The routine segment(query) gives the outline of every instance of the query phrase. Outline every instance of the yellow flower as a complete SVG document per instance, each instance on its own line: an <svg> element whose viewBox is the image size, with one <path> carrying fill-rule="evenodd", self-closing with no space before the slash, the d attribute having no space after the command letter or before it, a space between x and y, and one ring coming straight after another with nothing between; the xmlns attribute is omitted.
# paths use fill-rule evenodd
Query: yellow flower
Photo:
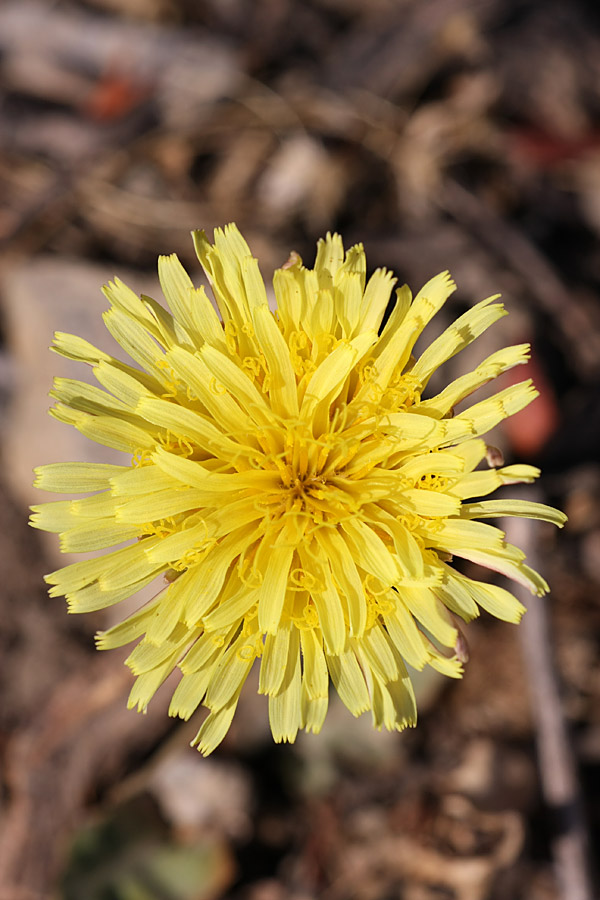
<svg viewBox="0 0 600 900"><path fill-rule="evenodd" d="M90 364L101 388L64 378L55 379L52 415L96 441L130 455L125 465L59 463L36 468L38 488L91 496L33 506L33 526L60 534L61 550L72 553L125 545L106 555L67 566L47 576L51 596L65 595L70 612L86 612L114 605L162 575L165 583L151 603L98 637L99 648L117 647L142 637L126 661L136 677L128 705L143 710L159 686L177 666L182 674L171 701L170 714L188 719L201 703L210 710L195 739L202 753L211 753L228 731L243 685L256 659L260 659L259 692L268 695L270 725L275 741L293 741L300 727L318 733L326 715L330 680L353 716L371 709L374 727L400 730L416 722L416 707L406 663L417 670L429 665L454 678L461 674L453 614L470 621L482 608L504 620L518 622L524 607L505 589L465 577L450 566L453 555L490 567L543 595L548 586L498 528L475 519L525 515L562 525L566 517L548 506L517 500L480 500L504 484L533 481L540 471L526 464L478 470L487 453L482 435L537 396L530 380L511 386L453 416L454 406L481 386L529 357L526 343L498 351L436 395L421 399L433 372L506 313L494 296L478 303L441 334L417 359L411 354L418 336L456 287L446 272L432 279L413 300L407 287L399 288L389 320L381 324L396 279L380 269L365 284L365 253L359 244L345 253L339 235L320 240L314 269L305 268L296 254L273 276L277 310L271 313L258 265L235 225L216 230L214 246L202 231L193 233L196 251L213 290L220 318L202 288L196 289L175 255L159 259L159 277L171 314L151 298L139 298L119 280L104 289L111 306L104 318L110 333L137 365L130 367L71 334L57 333L54 348L60 355Z"/></svg>

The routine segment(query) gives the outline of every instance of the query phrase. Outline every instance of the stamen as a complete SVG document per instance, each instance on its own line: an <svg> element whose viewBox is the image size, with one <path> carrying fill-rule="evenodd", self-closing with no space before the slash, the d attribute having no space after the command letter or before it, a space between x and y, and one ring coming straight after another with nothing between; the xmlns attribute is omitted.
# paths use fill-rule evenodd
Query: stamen
<svg viewBox="0 0 600 900"><path fill-rule="evenodd" d="M151 451L144 448L136 448L132 456L132 460L131 462L132 466L137 467L152 465L153 461L151 455Z"/></svg>
<svg viewBox="0 0 600 900"><path fill-rule="evenodd" d="M228 393L226 387L221 383L217 381L216 377L212 376L209 383L209 388L212 393L219 395L225 395Z"/></svg>
<svg viewBox="0 0 600 900"><path fill-rule="evenodd" d="M231 356L234 356L238 354L238 345L236 339L238 332L237 326L233 320L229 319L224 325L225 338L227 349Z"/></svg>

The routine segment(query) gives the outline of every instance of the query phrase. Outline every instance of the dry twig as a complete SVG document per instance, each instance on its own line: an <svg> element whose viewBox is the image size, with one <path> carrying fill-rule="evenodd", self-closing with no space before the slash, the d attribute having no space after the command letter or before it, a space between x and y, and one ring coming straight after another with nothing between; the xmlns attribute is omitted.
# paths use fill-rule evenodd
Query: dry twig
<svg viewBox="0 0 600 900"><path fill-rule="evenodd" d="M537 597L530 597L525 588L518 586L511 589L529 609L519 630L528 678L537 737L538 759L542 791L546 805L554 820L552 847L556 876L562 900L593 900L594 895L589 864L589 842L575 762L570 744L562 708L558 682L552 652L546 601ZM505 528L508 540L522 548L535 569L537 550L532 521L525 519L511 519L506 521ZM529 490L526 499L539 499Z"/></svg>

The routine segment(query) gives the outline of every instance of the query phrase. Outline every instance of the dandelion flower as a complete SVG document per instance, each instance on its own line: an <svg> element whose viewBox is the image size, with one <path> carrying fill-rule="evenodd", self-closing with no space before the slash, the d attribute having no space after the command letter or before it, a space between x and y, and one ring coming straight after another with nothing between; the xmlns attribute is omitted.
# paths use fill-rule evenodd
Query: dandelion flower
<svg viewBox="0 0 600 900"><path fill-rule="evenodd" d="M529 380L506 388L454 415L455 406L487 382L529 358L526 343L498 351L427 400L427 385L434 371L506 313L493 296L460 315L417 359L412 352L419 335L456 287L447 272L431 279L413 300L407 286L397 289L390 317L383 323L396 278L381 268L366 282L365 253L359 244L345 253L339 235L319 241L314 269L305 268L296 253L273 276L277 310L271 312L258 264L235 225L216 230L213 245L202 230L193 234L197 254L214 293L218 315L203 288L195 288L175 255L159 258L159 280L171 312L117 280L103 289L111 307L103 316L107 329L136 365L127 365L72 334L56 333L54 351L91 366L99 387L60 377L54 382L52 415L95 441L128 454L125 464L59 463L36 468L38 488L90 496L33 506L32 525L59 534L63 552L119 548L46 575L51 596L65 595L70 613L88 612L117 604L162 575L162 585L153 600L96 639L100 648L115 648L140 639L126 661L136 677L128 704L143 711L162 682L178 667L181 676L171 699L170 714L188 719L201 703L209 710L194 741L206 755L220 743L230 726L245 680L258 659L260 693L267 695L270 725L275 741L294 741L299 728L318 733L326 716L330 681L353 716L371 710L374 727L399 730L416 723L415 699L406 665L418 670L428 665L454 678L461 675L455 616L470 621L482 608L500 619L517 623L525 608L504 588L467 577L450 566L454 555L483 565L543 594L548 586L498 528L478 519L523 515L563 525L564 515L549 507L523 500L482 500L503 484L534 481L540 471L526 464L479 469L488 449L481 436L532 401L537 393Z"/></svg>

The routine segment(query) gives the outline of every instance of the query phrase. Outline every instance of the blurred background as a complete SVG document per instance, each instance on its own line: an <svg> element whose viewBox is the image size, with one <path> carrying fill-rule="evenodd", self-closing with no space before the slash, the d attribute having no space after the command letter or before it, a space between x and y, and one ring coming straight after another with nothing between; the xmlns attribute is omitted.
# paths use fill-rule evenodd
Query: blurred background
<svg viewBox="0 0 600 900"><path fill-rule="evenodd" d="M0 6L0 614L0 900L396 900L585 900L594 894L583 856L598 847L600 828L600 302L600 10L593 0L84 0L4 0ZM554 588L527 630L482 617L464 629L472 658L460 683L431 674L417 678L420 726L402 735L378 734L334 703L322 736L301 737L293 747L272 745L264 703L249 686L227 739L208 761L187 747L199 724L174 722L166 716L171 684L159 692L145 717L125 710L131 678L118 651L96 654L92 637L116 612L68 618L62 600L48 600L41 576L62 564L56 542L26 528L26 506L41 499L30 487L34 464L91 457L99 450L45 416L52 375L84 376L46 351L54 330L73 331L114 352L101 321L100 285L115 276L157 298L156 256L176 251L196 279L200 276L188 231L235 221L241 227L267 279L294 249L312 266L316 240L328 230L340 230L347 246L362 240L370 269L384 264L415 289L448 267L459 286L429 336L479 299L500 291L511 314L450 364L449 377L467 371L499 347L529 339L534 347L529 370L542 396L493 437L508 459L543 465L540 498L564 508L571 518L563 533L538 524L519 535ZM560 742L566 725L573 754Z"/></svg>

